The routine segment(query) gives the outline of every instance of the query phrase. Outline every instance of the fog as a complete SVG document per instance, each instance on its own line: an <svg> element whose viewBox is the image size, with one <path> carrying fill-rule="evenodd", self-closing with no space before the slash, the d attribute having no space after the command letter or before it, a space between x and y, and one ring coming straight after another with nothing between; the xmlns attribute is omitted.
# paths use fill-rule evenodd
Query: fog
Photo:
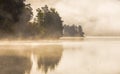
<svg viewBox="0 0 120 74"><path fill-rule="evenodd" d="M40 40L34 41L5 41L1 42L0 47L1 52L0 53L0 65L1 69L0 70L0 74L42 74L120 74L120 37L119 39L113 38L115 39L101 38L96 38L86 39L86 38L82 41L69 40L59 41L38 41Z"/></svg>
<svg viewBox="0 0 120 74"><path fill-rule="evenodd" d="M36 14L35 9L42 6L46 5L46 4L50 6L51 7L56 8L56 10L57 10L64 21L64 24L69 24L69 25L73 24L82 25L83 28L87 36L88 35L94 35L105 36L103 35L112 36L117 36L115 35L119 36L120 35L119 31L120 33L120 21L119 23L120 15L120 1L118 0L68 0L70 1L66 0L27 0L28 3L32 3L30 4L32 5L34 14Z"/></svg>

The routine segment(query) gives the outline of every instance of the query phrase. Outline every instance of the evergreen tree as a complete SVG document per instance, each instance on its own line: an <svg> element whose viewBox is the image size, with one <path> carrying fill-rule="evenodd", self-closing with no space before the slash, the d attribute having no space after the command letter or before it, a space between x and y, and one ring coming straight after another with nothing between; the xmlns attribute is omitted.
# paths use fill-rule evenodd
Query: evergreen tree
<svg viewBox="0 0 120 74"><path fill-rule="evenodd" d="M14 35L16 34L14 33L19 34L18 32L23 31L25 30L22 28L26 28L27 23L29 22L32 17L32 7L31 9L30 4L25 4L25 0L0 0L0 32L1 36L6 35L4 34L9 35Z"/></svg>
<svg viewBox="0 0 120 74"><path fill-rule="evenodd" d="M16 23L15 30L16 33L19 37L21 35L25 37L25 36L29 35L26 33L30 32L28 31L30 26L29 25L30 23L28 22L32 19L33 15L32 9L30 4L26 4L24 8L22 10L22 14L19 15L19 22Z"/></svg>
<svg viewBox="0 0 120 74"><path fill-rule="evenodd" d="M9 33L13 32L13 28L15 24L15 23L19 21L19 16L22 12L22 10L25 6L24 0L0 0L0 31L5 32L9 32Z"/></svg>
<svg viewBox="0 0 120 74"><path fill-rule="evenodd" d="M48 9L48 8L47 4L46 6L41 8L42 9L37 9L37 13L38 11L37 16L37 24L39 28L39 32L41 36L41 37L46 38L58 38L62 36L63 29L62 22L61 18L54 8Z"/></svg>
<svg viewBox="0 0 120 74"><path fill-rule="evenodd" d="M70 36L74 37L77 36L84 37L84 33L82 28L79 24L79 26L73 25L69 26L71 25L64 25L64 28L63 33L64 31L64 36Z"/></svg>

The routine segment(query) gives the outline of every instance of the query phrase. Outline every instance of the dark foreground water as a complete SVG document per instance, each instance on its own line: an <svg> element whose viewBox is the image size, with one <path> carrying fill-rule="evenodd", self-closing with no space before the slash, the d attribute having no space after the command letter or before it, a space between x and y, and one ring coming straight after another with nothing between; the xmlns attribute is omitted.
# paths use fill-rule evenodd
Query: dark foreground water
<svg viewBox="0 0 120 74"><path fill-rule="evenodd" d="M6 41L2 41L0 44L0 74L120 74L120 39L118 38L108 38L110 39L102 38L87 38L85 39L79 40L73 39L75 40L70 40L52 41L26 41L10 41L12 42Z"/></svg>

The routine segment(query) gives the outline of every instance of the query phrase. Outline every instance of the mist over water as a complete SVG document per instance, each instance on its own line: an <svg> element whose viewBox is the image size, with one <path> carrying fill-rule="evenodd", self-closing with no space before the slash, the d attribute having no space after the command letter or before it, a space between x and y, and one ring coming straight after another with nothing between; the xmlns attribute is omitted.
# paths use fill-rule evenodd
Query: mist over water
<svg viewBox="0 0 120 74"><path fill-rule="evenodd" d="M38 24L34 22L28 22L32 16L31 8L28 4L28 10L30 7L30 12L24 11L26 12L22 14L18 17L19 21L19 22L15 24L18 25L15 31L18 35L14 36L17 37L21 36L17 40L13 39L11 34L11 40L9 37L2 40L1 38L0 43L0 74L120 74L120 36L119 38L120 32L120 22L119 24L120 16L120 1L118 0L65 0L26 0L28 1L26 2L31 4L34 14L34 18L36 15L36 9L48 5L48 8L52 7L56 9L60 15L65 24L70 25L74 24L77 25L81 25L83 29L82 33L85 32L86 37L81 37L79 36L77 37L73 35L73 37L61 37L58 39L54 39L52 40L46 37L50 35L43 35L43 36L47 38L40 39L39 36L35 37L35 39L31 37L29 39L29 36L34 36L34 34L37 36L40 32L42 36L42 29L43 33L47 33L47 34L51 33L51 37L54 38L54 33L52 36L52 33L57 32L57 31L60 27L60 26L52 28L52 24L57 24L55 20L50 24L47 24L47 28L43 28L40 26L45 24ZM58 37L62 35L63 28L61 23L61 32L60 30L61 35L57 34L55 35L59 35ZM22 34L26 31L25 36L25 39L22 39ZM47 6L43 8L44 10L48 11ZM47 31L49 32L44 31L44 29L49 29L49 25L51 28ZM71 29L70 33L72 34L73 29ZM28 31L27 32L26 32L27 27L29 27ZM29 31L32 32L36 32L29 34ZM75 28L76 28L78 32L80 30L73 26ZM4 35L4 31L1 35L1 36ZM52 12L56 13L55 15L57 14L54 10ZM26 15L28 14L28 19L25 15ZM33 28L35 24L37 27ZM49 30L56 29L56 30L51 31ZM6 34L3 38L8 36ZM9 5L7 5L7 6L9 10ZM39 21L41 23L41 17ZM48 21L51 21L49 17ZM41 28L37 28L39 25ZM1 13L1 15L5 15L3 14ZM41 32L38 31L41 30ZM42 14L45 15L47 14ZM42 18L44 17L43 15ZM4 22L6 21L5 19Z"/></svg>
<svg viewBox="0 0 120 74"><path fill-rule="evenodd" d="M120 38L116 39L112 38L113 39L99 38L86 38L88 39L80 40L71 40L57 41L53 42L45 41L46 43L39 41L41 42L26 42L28 43L22 42L23 43L14 41L11 45L9 41L9 44L0 45L0 74L10 74L8 73L17 74L68 74L66 73L73 74L118 74L120 73L119 69L120 71L120 56L119 58L120 50L119 52L120 44Z"/></svg>
<svg viewBox="0 0 120 74"><path fill-rule="evenodd" d="M63 19L65 24L69 24L69 25L73 24L82 25L87 36L88 35L94 35L105 36L103 35L112 36L116 35L119 36L120 34L119 35L120 29L119 30L120 24L119 22L120 16L119 12L120 14L120 1L118 0L68 0L70 1L64 0L43 0L45 1L41 0L26 0L30 3L31 3L33 8L35 9L42 6L46 5L46 4L50 6L51 7L56 8L56 9L60 14ZM35 10L34 13L36 14Z"/></svg>

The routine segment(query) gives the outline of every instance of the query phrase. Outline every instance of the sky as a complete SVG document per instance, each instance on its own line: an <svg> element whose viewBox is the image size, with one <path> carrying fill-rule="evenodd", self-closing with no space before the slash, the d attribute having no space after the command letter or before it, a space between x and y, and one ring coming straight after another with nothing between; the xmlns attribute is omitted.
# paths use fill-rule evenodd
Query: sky
<svg viewBox="0 0 120 74"><path fill-rule="evenodd" d="M50 7L56 8L56 9L62 18L62 19L64 22L64 24L72 25L73 24L80 25L82 26L84 31L86 35L93 36L91 35L98 36L120 36L120 0L27 0L27 3L30 3L32 6L34 14L36 14L35 9L41 7L45 6L43 5L48 5Z"/></svg>

